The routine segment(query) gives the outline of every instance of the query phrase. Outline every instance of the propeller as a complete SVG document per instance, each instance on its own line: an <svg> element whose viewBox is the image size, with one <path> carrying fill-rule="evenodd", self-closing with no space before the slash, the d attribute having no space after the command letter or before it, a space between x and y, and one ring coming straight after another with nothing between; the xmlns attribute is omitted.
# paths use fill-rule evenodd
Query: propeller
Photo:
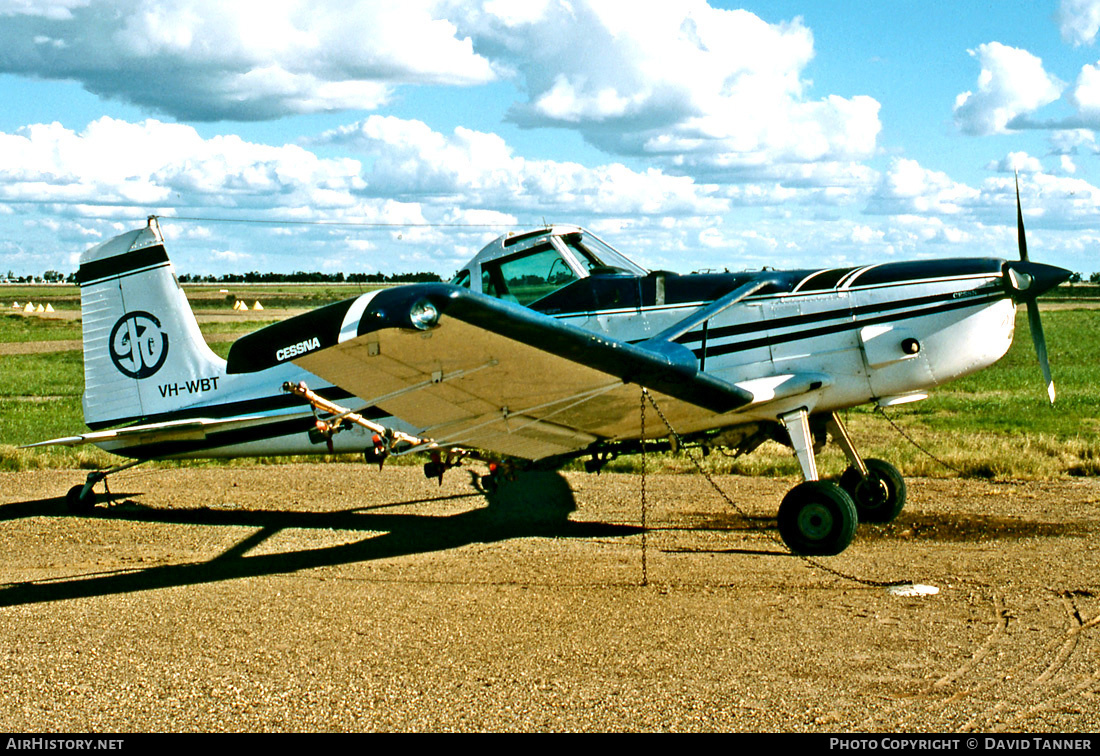
<svg viewBox="0 0 1100 756"><path fill-rule="evenodd" d="M1071 275L1070 271L1053 266L1029 262L1017 173L1016 178L1016 187L1018 242L1020 262L1010 262L1005 264L1005 279L1014 300L1025 304L1032 338L1046 386L1049 400L1053 407L1056 394L1048 358L1048 352L1040 318L1039 308L1036 300L1038 296L1061 283Z"/></svg>

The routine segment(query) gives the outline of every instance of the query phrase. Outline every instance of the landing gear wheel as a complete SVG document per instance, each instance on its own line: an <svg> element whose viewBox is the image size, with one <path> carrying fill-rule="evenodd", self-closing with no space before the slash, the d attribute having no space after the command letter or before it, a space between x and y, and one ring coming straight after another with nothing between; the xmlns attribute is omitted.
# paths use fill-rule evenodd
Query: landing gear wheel
<svg viewBox="0 0 1100 756"><path fill-rule="evenodd" d="M94 491L90 489L82 496L85 486L82 484L73 486L67 493L66 498L67 506L70 512L81 514L86 514L92 511L96 503L96 495Z"/></svg>
<svg viewBox="0 0 1100 756"><path fill-rule="evenodd" d="M824 481L809 481L798 485L787 494L780 505L777 516L780 535L788 547L797 554L816 556L826 556L839 554L850 544L854 536L858 520L855 506L850 496L836 483Z"/></svg>
<svg viewBox="0 0 1100 756"><path fill-rule="evenodd" d="M864 462L868 469L869 476L864 480L855 467L849 467L840 478L839 485L852 497L860 522L877 523L887 523L893 521L901 511L906 501L906 485L899 471L890 463L877 459L866 459Z"/></svg>

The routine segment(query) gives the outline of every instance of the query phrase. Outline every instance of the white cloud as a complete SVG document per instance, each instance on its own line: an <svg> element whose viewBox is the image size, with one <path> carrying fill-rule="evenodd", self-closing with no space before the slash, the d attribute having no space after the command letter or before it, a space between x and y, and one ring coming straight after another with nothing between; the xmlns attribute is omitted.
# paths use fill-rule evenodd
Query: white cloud
<svg viewBox="0 0 1100 756"><path fill-rule="evenodd" d="M1070 97L1082 115L1095 117L1100 115L1100 67L1086 64L1082 68Z"/></svg>
<svg viewBox="0 0 1100 756"><path fill-rule="evenodd" d="M637 172L618 163L589 167L570 162L531 160L517 156L500 136L459 127L449 136L434 131L424 122L372 115L362 122L328 132L315 141L320 144L339 145L373 156L372 167L364 174L368 184L363 192L372 196L394 196L426 202L445 201L472 207L509 212L545 212L597 214L695 214L718 213L728 209L728 201L714 196L714 187L697 185L690 177L670 176L655 168Z"/></svg>
<svg viewBox="0 0 1100 756"><path fill-rule="evenodd" d="M1005 173L1039 173L1044 170L1040 161L1024 152L1011 152L999 161L992 161L985 166L987 170Z"/></svg>
<svg viewBox="0 0 1100 756"><path fill-rule="evenodd" d="M865 225L857 225L851 228L849 239L853 242L861 245L865 245L876 240L880 240L883 236L882 232Z"/></svg>
<svg viewBox="0 0 1100 756"><path fill-rule="evenodd" d="M811 98L803 72L813 55L813 36L800 20L771 25L748 11L714 9L701 0L679 2L600 3L580 0L542 3L521 16L500 12L498 3L452 5L452 15L462 32L473 36L477 49L516 73L517 82L526 93L528 101L514 105L509 116L522 126L553 126L578 130L587 141L612 154L645 156L670 170L697 175L697 171L721 172L730 181L765 164L860 160L873 155L881 125L878 118L879 103L868 96Z"/></svg>
<svg viewBox="0 0 1100 756"><path fill-rule="evenodd" d="M922 243L935 244L960 245L970 243L973 238L972 234L956 226L949 224L938 218L925 218L926 226L919 231Z"/></svg>
<svg viewBox="0 0 1100 756"><path fill-rule="evenodd" d="M963 132L974 135L1005 133L1014 128L1012 121L1060 98L1064 84L1044 70L1041 59L1024 50L1007 46L997 42L990 42L970 51L971 55L979 59L981 70L975 92L968 91L957 95L954 110L956 123Z"/></svg>
<svg viewBox="0 0 1100 756"><path fill-rule="evenodd" d="M184 272L227 272L247 263L256 268L283 270L305 267L310 259L321 259L350 236L372 232L310 223L328 222L424 224L428 221L420 204L385 198L363 198L362 163L348 158L321 158L300 146L272 146L248 142L235 136L201 137L192 127L149 120L135 124L103 117L76 133L57 124L32 125L13 134L0 133L0 152L6 156L0 167L0 201L24 218L70 219L83 225L80 239L68 238L78 249L62 257L56 242L68 240L64 232L43 230L22 233L28 244L57 257L45 266L70 269L76 255L89 244L88 231L102 239L133 227L152 212L165 216L162 225L179 269ZM300 221L305 225L276 226L173 221L172 217L269 219L281 223ZM349 254L348 270L363 270L363 258ZM220 254L227 249L240 254L236 257Z"/></svg>
<svg viewBox="0 0 1100 756"><path fill-rule="evenodd" d="M453 23L437 16L433 0L409 0L399 3L354 2L335 4L288 0L96 0L41 4L6 1L0 10L0 72L78 81L92 93L125 100L186 120L252 120L350 108L373 109L390 100L394 86L410 83L465 85L485 83L496 78L489 61L474 52L471 39L457 36Z"/></svg>
<svg viewBox="0 0 1100 756"><path fill-rule="evenodd" d="M66 20L72 18L72 9L86 6L92 0L0 0L0 17L23 16L34 16L54 20Z"/></svg>
<svg viewBox="0 0 1100 756"><path fill-rule="evenodd" d="M103 117L77 132L56 124L38 124L0 135L0 202L30 217L73 218L104 236L118 233L153 212L164 216L163 228L181 251L178 268L185 272L218 272L246 263L261 270L303 267L302 259L332 260L333 248L342 250L350 270L399 270L406 266L450 272L504 227L546 219L573 222L601 218L688 218L726 213L731 203L712 185L700 185L689 177L668 175L655 168L639 171L617 163L587 167L577 163L523 159L500 136L459 127L446 136L419 122L376 116L328 134L321 140L329 153L340 146L365 152L365 159L321 158L307 146L258 144L230 134L203 138L193 127L150 120L134 123ZM172 221L172 217L265 219L308 224L281 228L196 221ZM385 224L385 228L309 225L319 221ZM35 233L36 243L52 248L54 232L44 228ZM226 249L251 258L226 256ZM485 223L496 228L464 228ZM195 257L188 256L191 249L204 250Z"/></svg>
<svg viewBox="0 0 1100 756"><path fill-rule="evenodd" d="M1066 155L1078 154L1081 148L1093 153L1100 152L1094 132L1087 129L1080 128L1078 129L1065 129L1053 131L1050 136L1051 150L1053 154Z"/></svg>
<svg viewBox="0 0 1100 756"><path fill-rule="evenodd" d="M212 249L209 254L216 261L232 264L234 266L238 266L249 263L253 258L252 254L231 250L222 250Z"/></svg>
<svg viewBox="0 0 1100 756"><path fill-rule="evenodd" d="M522 125L570 128L609 154L643 159L661 168L662 176L686 175L722 183L768 180L822 186L845 183L846 167L873 156L881 127L878 102L871 97L815 94L804 73L814 54L813 35L800 19L772 24L747 11L715 9L702 0L673 3L651 0L630 4L585 0L529 2L422 0L388 4L353 0L335 5L294 0L54 0L48 4L0 0L0 73L77 81L87 90L186 120L255 120L342 109L376 109L390 102L399 86L412 84L477 85L509 75L527 97L511 107L508 117Z"/></svg>
<svg viewBox="0 0 1100 756"><path fill-rule="evenodd" d="M1092 44L1100 28L1100 0L1061 0L1055 15L1063 40L1076 46L1087 44Z"/></svg>
<svg viewBox="0 0 1100 756"><path fill-rule="evenodd" d="M102 212L106 206L173 207L215 207L285 208L289 215L295 207L310 208L310 213L349 207L359 202L354 193L364 185L359 176L360 162L348 159L322 159L298 146L275 147L247 142L235 136L218 136L204 140L192 127L149 120L134 124L103 116L78 133L56 123L31 125L13 134L0 133L0 150L6 157L0 168L0 197L9 202L57 202L76 207L88 204L90 212Z"/></svg>
<svg viewBox="0 0 1100 756"><path fill-rule="evenodd" d="M1081 178L1050 173L1037 173L1021 176L1019 187L1022 208L1027 229L1028 243L1032 258L1078 270L1090 271L1098 268L1094 248L1085 250L1077 244L1082 232L1090 232L1100 224L1100 189ZM1016 186L1013 176L992 176L981 183L981 203L975 205L975 215L980 217L968 227L977 242L1001 257L1016 257L1015 219L1016 215Z"/></svg>
<svg viewBox="0 0 1100 756"><path fill-rule="evenodd" d="M1067 228L1085 224L1094 225L1100 221L1100 189L1083 179L1049 174L1038 174L1029 178L1028 183L1021 183L1021 194L1025 215L1040 220L1045 226ZM1012 187L1010 179L1006 188ZM990 192L996 187L990 184Z"/></svg>
<svg viewBox="0 0 1100 756"><path fill-rule="evenodd" d="M958 214L974 204L980 196L980 192L964 184L957 183L944 173L923 168L916 160L898 158L892 161L887 171L882 174L879 184L869 202L867 212L875 214L903 215Z"/></svg>
<svg viewBox="0 0 1100 756"><path fill-rule="evenodd" d="M743 242L740 242L729 239L717 228L712 227L701 230L697 237L698 243L704 247L714 249L728 249L737 246L743 246Z"/></svg>

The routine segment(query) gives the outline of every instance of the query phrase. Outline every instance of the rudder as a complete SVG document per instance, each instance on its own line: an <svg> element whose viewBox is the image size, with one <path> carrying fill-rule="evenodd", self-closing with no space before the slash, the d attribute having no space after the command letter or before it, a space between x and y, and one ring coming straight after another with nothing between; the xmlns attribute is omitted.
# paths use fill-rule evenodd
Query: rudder
<svg viewBox="0 0 1100 756"><path fill-rule="evenodd" d="M83 407L86 425L94 429L135 421L152 421L160 414L207 402L225 375L225 362L209 349L169 261L157 221L152 216L147 227L114 237L84 252L76 278L81 291L85 384Z"/></svg>

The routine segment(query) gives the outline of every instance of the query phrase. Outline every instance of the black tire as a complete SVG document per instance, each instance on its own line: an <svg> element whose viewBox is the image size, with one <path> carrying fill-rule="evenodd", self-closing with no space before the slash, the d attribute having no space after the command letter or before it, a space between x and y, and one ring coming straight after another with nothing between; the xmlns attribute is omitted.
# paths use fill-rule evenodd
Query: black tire
<svg viewBox="0 0 1100 756"><path fill-rule="evenodd" d="M877 459L868 459L864 461L868 469L869 477L864 480L856 468L850 466L840 478L839 485L847 492L854 502L860 522L884 524L893 521L901 512L906 501L907 490L905 482L898 470L890 463Z"/></svg>
<svg viewBox="0 0 1100 756"><path fill-rule="evenodd" d="M825 481L813 481L800 484L788 492L780 506L777 519L780 535L788 547L797 554L813 556L830 556L843 552L853 539L858 521L855 505L849 495L836 483Z"/></svg>
<svg viewBox="0 0 1100 756"><path fill-rule="evenodd" d="M66 499L67 506L70 512L80 514L86 514L92 511L96 503L96 495L94 491L90 489L85 495L81 495L84 489L84 484L74 486L67 492Z"/></svg>

